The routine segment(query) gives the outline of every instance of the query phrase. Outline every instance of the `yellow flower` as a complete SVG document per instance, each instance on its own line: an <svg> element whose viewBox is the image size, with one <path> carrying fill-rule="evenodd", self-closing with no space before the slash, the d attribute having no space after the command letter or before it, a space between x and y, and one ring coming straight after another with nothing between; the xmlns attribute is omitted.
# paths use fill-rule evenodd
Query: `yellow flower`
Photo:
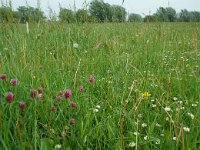
<svg viewBox="0 0 200 150"><path fill-rule="evenodd" d="M146 97L150 97L152 95L148 92L145 92L141 94L143 95L141 96Z"/></svg>

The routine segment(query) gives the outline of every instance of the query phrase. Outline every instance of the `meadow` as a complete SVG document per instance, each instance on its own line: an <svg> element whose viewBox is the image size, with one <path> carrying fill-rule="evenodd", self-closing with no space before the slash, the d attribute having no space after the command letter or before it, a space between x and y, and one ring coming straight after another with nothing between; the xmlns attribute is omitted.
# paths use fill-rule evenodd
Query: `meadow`
<svg viewBox="0 0 200 150"><path fill-rule="evenodd" d="M186 149L195 150L200 149L200 23L119 23L85 24L70 24L50 23L46 24L29 24L29 34L25 25L9 24L0 24L0 31L0 150L17 150L38 149L47 150L54 149L73 150L80 149L91 150L95 149L110 150L130 149L143 150L153 149L172 150Z"/></svg>

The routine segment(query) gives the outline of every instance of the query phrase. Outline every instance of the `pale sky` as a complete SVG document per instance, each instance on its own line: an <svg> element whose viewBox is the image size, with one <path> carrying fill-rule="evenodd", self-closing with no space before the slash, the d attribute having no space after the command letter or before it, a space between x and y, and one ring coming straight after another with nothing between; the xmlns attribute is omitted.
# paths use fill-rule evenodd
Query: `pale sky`
<svg viewBox="0 0 200 150"><path fill-rule="evenodd" d="M137 13L142 15L142 16L155 13L158 7L159 8L160 6L164 7L168 7L169 6L174 8L178 11L176 12L180 12L180 10L185 8L190 11L197 10L195 11L200 11L200 0L124 0L124 4L122 5L122 0L104 0L104 2L111 4L115 4L120 5L126 8L127 12L132 13ZM73 9L74 7L74 1L75 1L76 6L77 10L78 8L82 8L84 5L82 4L86 1L88 4L91 0L44 0L40 0L42 10L46 13L44 14L48 14L48 6L50 6L58 15L59 11L59 3L60 3L62 7L71 8ZM36 7L37 5L37 0L16 0L12 0L13 6L16 11L16 7L26 5L26 1L27 1L28 5L31 6ZM5 1L7 0L2 0Z"/></svg>

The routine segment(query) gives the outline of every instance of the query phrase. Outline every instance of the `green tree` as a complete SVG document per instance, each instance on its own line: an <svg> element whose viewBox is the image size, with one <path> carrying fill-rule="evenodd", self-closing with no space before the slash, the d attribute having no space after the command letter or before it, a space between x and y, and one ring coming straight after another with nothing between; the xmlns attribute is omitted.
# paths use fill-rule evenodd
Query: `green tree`
<svg viewBox="0 0 200 150"><path fill-rule="evenodd" d="M131 13L128 17L128 21L131 22L142 22L142 20L143 20L141 15L133 13Z"/></svg>
<svg viewBox="0 0 200 150"><path fill-rule="evenodd" d="M190 12L186 9L185 9L181 10L181 11L179 15L179 20L184 22L188 22L192 21L192 16Z"/></svg>
<svg viewBox="0 0 200 150"><path fill-rule="evenodd" d="M28 6L20 6L19 8L18 6L18 10L17 8L18 12L17 14L20 18L20 22L22 23L29 22L38 22L45 19L44 13L38 8L36 8Z"/></svg>
<svg viewBox="0 0 200 150"><path fill-rule="evenodd" d="M0 6L0 22L12 22L13 20L13 12L11 8L6 6L2 6L1 8Z"/></svg>
<svg viewBox="0 0 200 150"><path fill-rule="evenodd" d="M84 23L88 21L89 16L87 10L81 9L80 9L76 12L75 17L76 15L76 21L79 23Z"/></svg>
<svg viewBox="0 0 200 150"><path fill-rule="evenodd" d="M152 15L148 15L144 17L144 22L156 22L158 20L157 17L158 16Z"/></svg>
<svg viewBox="0 0 200 150"><path fill-rule="evenodd" d="M196 22L200 22L200 12L196 11L191 11L190 13L191 17L191 21Z"/></svg>
<svg viewBox="0 0 200 150"><path fill-rule="evenodd" d="M44 21L46 18L43 11L42 12L40 8L35 8L32 13L33 17L33 19L35 22Z"/></svg>
<svg viewBox="0 0 200 150"><path fill-rule="evenodd" d="M108 3L104 3L103 5L103 9L105 16L105 21L113 22L112 21L113 17L114 13L113 15L113 10L112 6Z"/></svg>
<svg viewBox="0 0 200 150"><path fill-rule="evenodd" d="M107 3L103 3L105 2L102 0L93 0L90 4L89 8L89 12L91 16L95 17L100 22L112 21L113 15L113 11L111 5Z"/></svg>
<svg viewBox="0 0 200 150"><path fill-rule="evenodd" d="M177 18L176 17L177 13L176 15L176 10L175 9L171 7L167 7L166 9L168 21L171 22L175 22Z"/></svg>
<svg viewBox="0 0 200 150"><path fill-rule="evenodd" d="M112 7L113 13L113 17L114 21L119 22L124 22L126 19L126 13L127 15L125 8L121 6L117 5L113 5Z"/></svg>
<svg viewBox="0 0 200 150"><path fill-rule="evenodd" d="M157 17L157 21L168 22L174 22L176 19L176 10L174 8L170 7L165 7L167 8L161 7L159 7L159 8L155 14L153 15Z"/></svg>
<svg viewBox="0 0 200 150"><path fill-rule="evenodd" d="M59 20L62 22L72 23L75 22L75 16L73 11L69 9L64 8L60 8L59 16Z"/></svg>

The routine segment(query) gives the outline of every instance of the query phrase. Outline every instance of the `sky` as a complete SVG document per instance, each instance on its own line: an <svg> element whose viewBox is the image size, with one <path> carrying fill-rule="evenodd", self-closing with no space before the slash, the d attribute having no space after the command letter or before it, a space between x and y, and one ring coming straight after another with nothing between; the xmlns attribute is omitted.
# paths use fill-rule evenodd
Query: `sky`
<svg viewBox="0 0 200 150"><path fill-rule="evenodd" d="M104 2L111 4L121 5L122 6L126 9L128 13L136 13L142 15L142 16L152 14L156 12L157 8L162 7L167 7L169 6L175 8L177 12L180 12L181 9L185 9L185 8L190 11L197 10L195 11L200 11L200 0L124 0L124 2L122 5L122 0L104 0ZM86 1L86 3L88 3L92 0L45 0L40 0L41 4L40 5L42 9L45 13L47 16L48 12L48 6L52 8L53 12L54 10L57 15L59 12L59 3L60 3L62 7L74 9L74 2L75 1L76 7L76 9L82 8L85 6L84 3ZM14 10L16 10L18 6L21 6L26 5L26 1L27 1L28 5L30 6L37 7L37 0L16 0L12 0L12 2ZM4 2L7 0L3 0Z"/></svg>

